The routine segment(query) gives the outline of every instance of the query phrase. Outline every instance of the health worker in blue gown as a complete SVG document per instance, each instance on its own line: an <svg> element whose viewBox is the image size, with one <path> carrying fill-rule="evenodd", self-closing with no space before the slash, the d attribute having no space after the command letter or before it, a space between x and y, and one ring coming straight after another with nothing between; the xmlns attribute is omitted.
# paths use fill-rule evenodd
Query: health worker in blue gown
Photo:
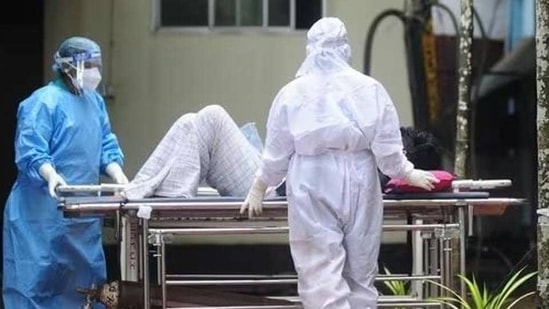
<svg viewBox="0 0 549 309"><path fill-rule="evenodd" d="M119 184L128 183L122 167L124 157L116 137L112 132L103 98L95 90L101 80L101 50L97 43L85 37L71 37L62 42L54 57L55 79L34 92L19 105L17 115L17 127L15 141L16 162L18 175L5 207L3 234L3 298L6 309L25 309L80 308L84 298L76 289L101 284L106 281L106 266L102 243L102 222L100 218L65 218L58 208L56 197L56 187L60 185L96 185L102 172Z"/></svg>

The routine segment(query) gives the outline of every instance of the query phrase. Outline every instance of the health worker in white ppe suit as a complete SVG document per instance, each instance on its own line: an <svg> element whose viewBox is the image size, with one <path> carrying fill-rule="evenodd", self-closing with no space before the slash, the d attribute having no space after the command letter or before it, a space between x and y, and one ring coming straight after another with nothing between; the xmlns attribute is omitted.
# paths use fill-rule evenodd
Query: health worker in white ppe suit
<svg viewBox="0 0 549 309"><path fill-rule="evenodd" d="M356 309L377 308L378 293L373 283L378 271L377 263L382 230L383 204L377 168L390 177L402 177L410 184L430 190L438 180L430 173L415 168L404 155L397 112L387 92L379 82L353 69L349 64L351 53L344 24L339 18L327 17L316 22L307 33L306 57L294 80L283 87L275 97L268 116L266 140L260 169L240 211L248 211L250 216L260 214L266 187L278 184L286 175L287 185L289 237L291 252L298 276L298 291L305 309Z"/></svg>
<svg viewBox="0 0 549 309"><path fill-rule="evenodd" d="M82 37L70 37L63 42L54 56L55 79L34 92L19 105L17 115L17 128L15 140L16 163L18 170L18 175L5 207L3 233L3 297L5 309L16 309L81 308L84 298L76 289L102 285L106 280L106 266L102 240L102 220L98 218L65 218L57 206L56 187L60 185L84 185L97 184L101 173L108 175L117 183L128 183L127 179L121 168L124 158L116 136L112 131L104 100L95 89L100 82L101 54L100 47L92 40Z"/></svg>

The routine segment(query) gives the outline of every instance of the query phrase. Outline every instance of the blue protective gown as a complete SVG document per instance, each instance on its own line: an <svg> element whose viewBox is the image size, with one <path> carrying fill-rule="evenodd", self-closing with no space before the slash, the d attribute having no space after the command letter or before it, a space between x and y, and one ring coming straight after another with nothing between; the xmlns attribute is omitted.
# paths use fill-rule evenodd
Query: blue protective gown
<svg viewBox="0 0 549 309"><path fill-rule="evenodd" d="M15 141L16 161L18 176L7 201L4 214L3 247L4 255L3 296L5 309L25 309L80 308L84 298L75 289L104 283L106 279L106 266L102 243L102 222L100 218L64 218L54 199L49 196L46 182L39 174L39 167L49 161L69 185L98 184L100 172L111 162L123 163L123 156L116 137L112 132L103 99L96 92L85 90L81 96L70 93L59 80L40 88L20 104L17 115L18 121Z"/></svg>

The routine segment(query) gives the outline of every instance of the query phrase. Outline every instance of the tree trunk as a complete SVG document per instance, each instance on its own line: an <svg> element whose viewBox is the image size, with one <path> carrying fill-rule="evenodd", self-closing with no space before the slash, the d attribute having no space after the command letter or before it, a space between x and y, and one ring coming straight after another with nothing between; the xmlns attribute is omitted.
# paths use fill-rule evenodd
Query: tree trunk
<svg viewBox="0 0 549 309"><path fill-rule="evenodd" d="M536 36L537 72L537 121L538 143L538 210L542 209L546 210L549 205L549 98L549 0L537 0L536 9L536 23L537 27ZM538 259L538 292L541 308L549 308L549 216L541 214L538 218L538 233L537 237Z"/></svg>
<svg viewBox="0 0 549 309"><path fill-rule="evenodd" d="M469 146L470 111L471 89L470 91L472 64L471 66L473 33L473 0L461 0L461 16L459 44L459 73L458 98L456 116L456 137L455 150L454 173L459 178L464 178L468 177Z"/></svg>
<svg viewBox="0 0 549 309"><path fill-rule="evenodd" d="M456 116L456 129L455 150L454 173L457 178L464 179L468 177L469 171L468 167L470 154L469 153L470 107L471 95L472 53L473 31L473 0L461 0L461 10L459 44L459 65L458 98ZM461 248L457 239L452 242L452 260L453 286L460 289L461 297L466 298L465 289L465 283L456 276L462 268L459 257Z"/></svg>

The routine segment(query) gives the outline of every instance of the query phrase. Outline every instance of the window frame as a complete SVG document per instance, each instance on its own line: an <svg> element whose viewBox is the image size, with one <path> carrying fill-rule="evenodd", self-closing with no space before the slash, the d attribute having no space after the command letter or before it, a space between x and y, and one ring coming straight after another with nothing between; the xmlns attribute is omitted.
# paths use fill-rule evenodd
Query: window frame
<svg viewBox="0 0 549 309"><path fill-rule="evenodd" d="M208 26L161 26L161 0L151 0L151 32L194 32L203 33L218 32L222 33L263 32L303 32L308 30L306 29L295 29L296 21L296 0L290 0L290 24L287 26L269 26L268 23L269 10L268 5L268 0L260 0L263 2L262 19L262 26L243 26L239 25L231 26L215 26L215 0L208 0ZM327 16L326 15L327 0L319 0L321 7L321 17ZM240 0L236 0L237 4L237 10L235 13L237 22L239 20L240 6Z"/></svg>

